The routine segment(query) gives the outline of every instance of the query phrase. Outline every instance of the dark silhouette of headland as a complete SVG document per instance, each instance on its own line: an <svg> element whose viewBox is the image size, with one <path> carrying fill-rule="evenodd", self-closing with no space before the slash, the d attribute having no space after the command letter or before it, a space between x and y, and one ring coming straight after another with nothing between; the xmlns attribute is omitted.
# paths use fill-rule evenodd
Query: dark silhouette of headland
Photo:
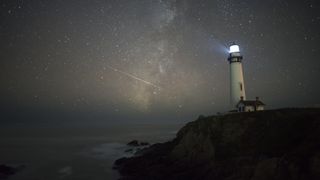
<svg viewBox="0 0 320 180"><path fill-rule="evenodd" d="M185 125L177 134L175 139L166 143L156 144L138 151L135 156L128 158L124 158L118 159L113 166L119 171L122 176L121 180L180 180L256 180L285 179L293 180L304 179L313 180L320 179L320 108L290 108L284 109L237 113L216 116L200 117L196 120Z"/></svg>

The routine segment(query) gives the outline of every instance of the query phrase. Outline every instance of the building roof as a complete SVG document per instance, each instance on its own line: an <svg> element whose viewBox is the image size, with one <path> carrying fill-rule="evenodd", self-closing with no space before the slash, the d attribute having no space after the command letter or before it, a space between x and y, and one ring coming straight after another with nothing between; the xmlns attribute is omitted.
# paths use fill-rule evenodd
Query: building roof
<svg viewBox="0 0 320 180"><path fill-rule="evenodd" d="M262 101L258 100L240 100L238 104L237 105L237 106L241 103L245 105L246 106L264 106L265 105Z"/></svg>

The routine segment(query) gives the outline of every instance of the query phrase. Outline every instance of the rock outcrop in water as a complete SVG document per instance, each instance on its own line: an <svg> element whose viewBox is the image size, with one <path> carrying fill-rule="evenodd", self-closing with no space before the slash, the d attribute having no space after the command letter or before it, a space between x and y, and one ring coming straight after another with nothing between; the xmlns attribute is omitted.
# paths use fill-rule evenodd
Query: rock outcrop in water
<svg viewBox="0 0 320 180"><path fill-rule="evenodd" d="M22 165L15 167L9 166L4 164L0 164L0 180L4 180L8 178L10 178L8 177L15 174L19 171L23 169L26 166Z"/></svg>
<svg viewBox="0 0 320 180"><path fill-rule="evenodd" d="M271 180L290 179L294 180L303 179L313 180L320 179L320 109L283 109L279 110L274 110L255 112L230 114L219 116L202 117L195 121L189 123L182 128L178 133L176 138L170 142L153 145L140 151L139 155L129 158L121 158L115 162L115 166L122 175L122 179L131 180L158 180L162 179L171 180L190 180L210 180L214 179L221 180Z"/></svg>
<svg viewBox="0 0 320 180"><path fill-rule="evenodd" d="M129 146L137 147L138 146L144 146L151 145L147 142L140 142L137 140L133 140L128 143L126 144Z"/></svg>

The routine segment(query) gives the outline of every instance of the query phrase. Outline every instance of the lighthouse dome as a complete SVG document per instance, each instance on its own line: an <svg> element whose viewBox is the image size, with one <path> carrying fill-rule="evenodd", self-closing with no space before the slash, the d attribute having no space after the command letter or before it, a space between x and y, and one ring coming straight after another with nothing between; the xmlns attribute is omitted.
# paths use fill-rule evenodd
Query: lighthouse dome
<svg viewBox="0 0 320 180"><path fill-rule="evenodd" d="M240 49L238 45L235 44L230 46L229 53L235 53L240 52Z"/></svg>

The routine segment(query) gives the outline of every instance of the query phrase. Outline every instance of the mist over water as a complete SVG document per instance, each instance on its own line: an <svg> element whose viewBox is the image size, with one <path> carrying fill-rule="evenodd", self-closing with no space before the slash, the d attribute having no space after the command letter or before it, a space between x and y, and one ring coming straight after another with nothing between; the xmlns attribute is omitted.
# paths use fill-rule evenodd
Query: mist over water
<svg viewBox="0 0 320 180"><path fill-rule="evenodd" d="M44 179L48 180L65 179L87 179L94 180L117 179L118 173L112 169L113 162L117 159L124 156L130 156L131 154L124 151L130 148L125 144L134 139L150 142L150 143L163 142L172 139L181 125L174 125L133 125L129 127L113 126L115 127L80 127L74 128L70 127L66 128L53 128L47 127L43 128L21 127L0 128L0 164L13 165L25 165L24 169L15 175L9 177L9 180L17 180L24 179L31 180Z"/></svg>

